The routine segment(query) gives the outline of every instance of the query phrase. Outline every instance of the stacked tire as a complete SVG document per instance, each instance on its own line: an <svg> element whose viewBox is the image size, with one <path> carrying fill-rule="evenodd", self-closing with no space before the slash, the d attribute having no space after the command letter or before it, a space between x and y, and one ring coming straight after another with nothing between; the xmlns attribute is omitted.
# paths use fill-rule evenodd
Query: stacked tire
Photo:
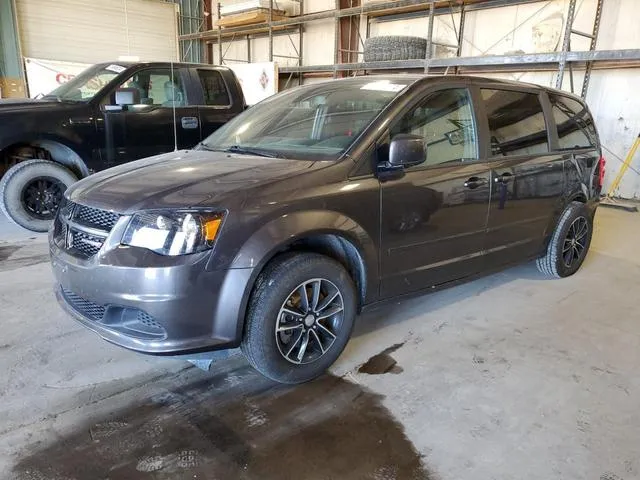
<svg viewBox="0 0 640 480"><path fill-rule="evenodd" d="M427 41L425 38L409 36L381 36L379 37L373 37L366 39L364 46L364 62L421 59L426 58Z"/></svg>

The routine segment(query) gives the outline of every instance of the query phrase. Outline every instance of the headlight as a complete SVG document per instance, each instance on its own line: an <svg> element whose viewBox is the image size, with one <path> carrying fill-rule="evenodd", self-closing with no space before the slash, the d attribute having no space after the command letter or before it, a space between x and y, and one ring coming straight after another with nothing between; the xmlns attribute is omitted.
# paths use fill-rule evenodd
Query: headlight
<svg viewBox="0 0 640 480"><path fill-rule="evenodd" d="M137 213L132 218L123 236L121 243L127 245L149 249L159 254L173 256L191 254L212 248L223 220L223 214L185 211L158 211Z"/></svg>

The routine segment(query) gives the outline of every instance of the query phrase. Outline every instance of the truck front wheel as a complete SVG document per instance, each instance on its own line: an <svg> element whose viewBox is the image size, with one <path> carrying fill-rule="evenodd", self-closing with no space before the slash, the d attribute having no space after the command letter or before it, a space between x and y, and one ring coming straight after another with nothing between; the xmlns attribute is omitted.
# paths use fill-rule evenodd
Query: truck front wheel
<svg viewBox="0 0 640 480"><path fill-rule="evenodd" d="M60 164L46 160L33 159L22 162L9 169L0 180L0 208L7 217L19 226L35 232L46 232L51 224L66 189L79 179L72 172Z"/></svg>

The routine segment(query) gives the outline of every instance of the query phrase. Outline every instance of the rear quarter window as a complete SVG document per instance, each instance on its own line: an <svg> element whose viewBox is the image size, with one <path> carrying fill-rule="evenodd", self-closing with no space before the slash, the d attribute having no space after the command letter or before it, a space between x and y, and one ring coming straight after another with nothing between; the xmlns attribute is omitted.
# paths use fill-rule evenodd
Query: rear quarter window
<svg viewBox="0 0 640 480"><path fill-rule="evenodd" d="M218 71L212 70L198 70L198 74L203 90L206 105L219 106L229 106L231 103L227 88L222 76Z"/></svg>
<svg viewBox="0 0 640 480"><path fill-rule="evenodd" d="M566 150L578 148L591 148L597 146L596 132L593 119L585 105L574 99L561 95L553 94L549 94L549 98L552 106L552 112L557 130L560 150Z"/></svg>
<svg viewBox="0 0 640 480"><path fill-rule="evenodd" d="M481 94L485 107L490 131L491 151L492 156L503 156L537 154L545 153L549 151L547 130L543 110L538 95L514 90L488 89L482 89Z"/></svg>

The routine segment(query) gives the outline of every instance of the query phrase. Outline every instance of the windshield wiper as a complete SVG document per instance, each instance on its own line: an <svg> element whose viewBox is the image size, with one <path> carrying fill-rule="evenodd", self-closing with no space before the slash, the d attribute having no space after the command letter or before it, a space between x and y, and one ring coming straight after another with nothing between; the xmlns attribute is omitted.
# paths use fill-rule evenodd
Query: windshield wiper
<svg viewBox="0 0 640 480"><path fill-rule="evenodd" d="M271 151L258 148L250 147L246 147L237 145L233 145L224 150L226 152L232 153L247 154L265 157L274 158L285 158L280 154Z"/></svg>

